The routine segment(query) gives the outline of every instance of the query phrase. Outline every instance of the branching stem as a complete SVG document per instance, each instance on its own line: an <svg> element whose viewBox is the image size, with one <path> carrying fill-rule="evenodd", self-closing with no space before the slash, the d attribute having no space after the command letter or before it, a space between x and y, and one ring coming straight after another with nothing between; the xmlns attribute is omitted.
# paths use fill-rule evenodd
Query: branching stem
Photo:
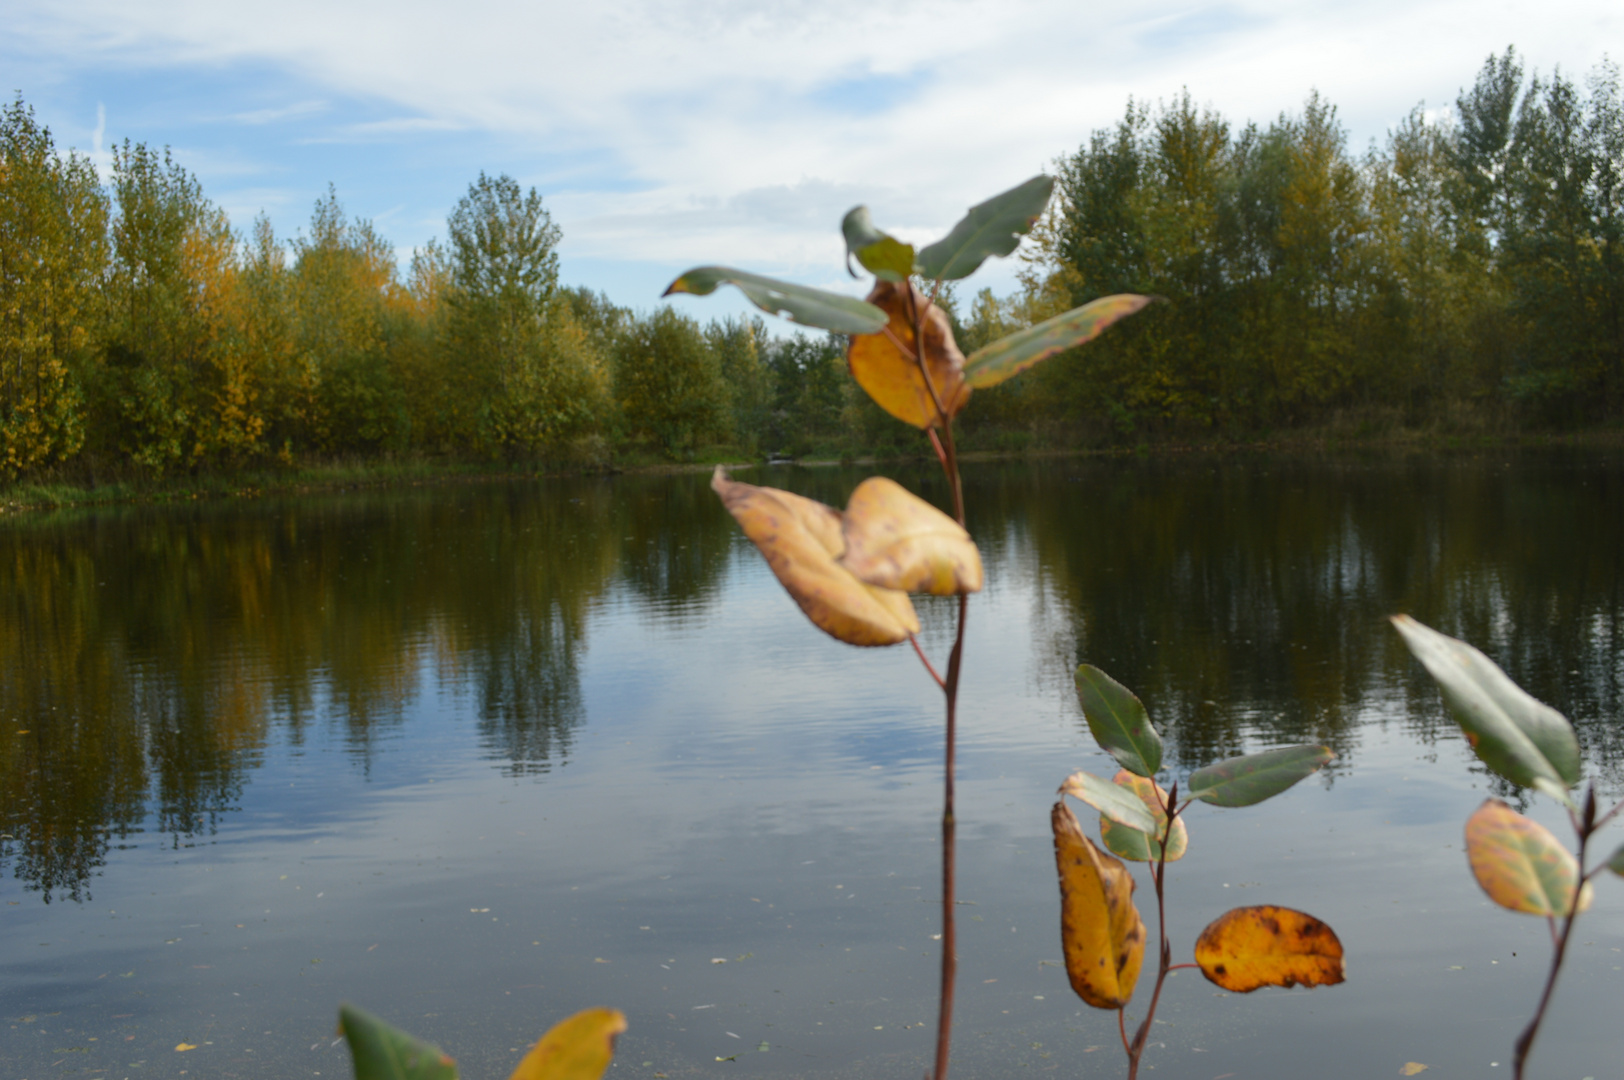
<svg viewBox="0 0 1624 1080"><path fill-rule="evenodd" d="M1177 784L1165 797L1158 792L1157 796L1167 820L1158 839L1159 851L1157 861L1149 865L1156 894L1159 938L1157 979L1147 1012L1130 1045L1126 1047L1128 1059L1128 1080L1137 1080L1138 1067L1152 1026L1162 990L1168 975L1174 968L1171 962L1171 950L1166 931L1165 902L1165 881L1167 848L1178 811L1176 804Z"/></svg>
<svg viewBox="0 0 1624 1080"><path fill-rule="evenodd" d="M1584 872L1587 845L1598 826L1595 810L1595 791L1593 783L1587 794L1582 816L1573 816L1578 838L1576 857L1579 870L1568 912L1564 918L1560 933L1555 939L1551 964L1536 1012L1515 1043L1513 1061L1513 1080L1523 1080L1526 1062L1552 996L1579 911L1583 891L1591 875ZM1616 805L1601 821L1606 821L1619 811Z"/></svg>

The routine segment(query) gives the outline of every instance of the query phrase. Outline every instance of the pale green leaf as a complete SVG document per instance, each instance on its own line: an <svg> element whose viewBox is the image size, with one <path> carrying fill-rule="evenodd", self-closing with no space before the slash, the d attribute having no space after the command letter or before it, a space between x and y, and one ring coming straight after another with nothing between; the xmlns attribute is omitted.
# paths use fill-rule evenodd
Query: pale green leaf
<svg viewBox="0 0 1624 1080"><path fill-rule="evenodd" d="M726 267L708 266L689 270L672 282L662 296L678 293L707 296L722 284L733 284L763 311L782 316L802 325L848 334L870 334L879 332L889 321L884 311L864 301L823 290L798 285Z"/></svg>
<svg viewBox="0 0 1624 1080"><path fill-rule="evenodd" d="M989 256L1008 256L1044 213L1053 189L1054 179L1041 174L972 208L944 239L922 249L917 256L919 272L930 280L957 280L970 276Z"/></svg>

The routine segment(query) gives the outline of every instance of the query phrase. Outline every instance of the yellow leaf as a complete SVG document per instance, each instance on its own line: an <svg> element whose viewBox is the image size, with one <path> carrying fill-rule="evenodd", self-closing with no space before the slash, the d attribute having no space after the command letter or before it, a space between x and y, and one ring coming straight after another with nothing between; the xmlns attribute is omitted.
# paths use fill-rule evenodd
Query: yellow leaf
<svg viewBox="0 0 1624 1080"><path fill-rule="evenodd" d="M625 1016L616 1009L594 1008L577 1013L551 1028L524 1057L511 1075L510 1080L599 1080L612 1060L617 1035L628 1027Z"/></svg>
<svg viewBox="0 0 1624 1080"><path fill-rule="evenodd" d="M1067 971L1073 989L1088 1005L1103 1009L1119 1009L1131 999L1143 960L1146 930L1131 897L1136 885L1121 861L1099 850L1083 833L1077 819L1063 802L1055 803L1051 816L1062 902L1062 938Z"/></svg>
<svg viewBox="0 0 1624 1080"><path fill-rule="evenodd" d="M710 485L766 559L775 576L814 624L837 639L854 645L873 646L899 643L920 627L907 593L866 585L837 561L846 551L842 515L831 507L789 492L732 481L719 466Z"/></svg>
<svg viewBox="0 0 1624 1080"><path fill-rule="evenodd" d="M1573 902L1573 893L1578 877L1577 861L1546 828L1516 812L1501 800L1490 798L1467 820L1466 845L1470 867L1480 886L1495 903L1512 911L1549 916L1567 916ZM1592 891L1588 883L1580 894L1580 911L1588 909Z"/></svg>
<svg viewBox="0 0 1624 1080"><path fill-rule="evenodd" d="M196 1048L196 1045L182 1042L175 1047L175 1052L182 1052L189 1051Z"/></svg>
<svg viewBox="0 0 1624 1080"><path fill-rule="evenodd" d="M1416 1075L1427 1070L1428 1066L1424 1064L1415 1062L1408 1062L1399 1069L1400 1075L1407 1077Z"/></svg>
<svg viewBox="0 0 1624 1080"><path fill-rule="evenodd" d="M1160 857L1160 846L1157 839L1129 826L1114 821L1102 814L1100 821L1102 841L1115 855L1136 861L1157 861ZM1139 797L1155 820L1159 833L1166 829L1167 816L1161 805L1167 798L1167 792L1151 779L1122 769L1112 778L1114 784L1128 789ZM1187 850L1188 836L1183 817L1175 818L1169 839L1166 861L1171 862L1181 859Z"/></svg>
<svg viewBox="0 0 1624 1080"><path fill-rule="evenodd" d="M874 476L855 488L844 516L845 552L839 562L865 583L882 588L945 595L978 592L983 586L983 569L978 550L964 528L947 515L892 480Z"/></svg>
<svg viewBox="0 0 1624 1080"><path fill-rule="evenodd" d="M1195 959L1208 979L1226 990L1247 993L1264 986L1333 985L1344 981L1343 948L1332 928L1313 916L1288 908L1266 905L1233 909L1207 926L1195 945Z"/></svg>
<svg viewBox="0 0 1624 1080"><path fill-rule="evenodd" d="M853 376L876 403L893 416L921 429L942 424L942 417L927 386L919 363L896 344L898 340L914 353L913 315L916 309L921 314L925 357L936 393L948 418L960 412L972 393L962 376L965 359L955 342L946 313L910 284L879 280L867 300L889 315L888 332L852 336L847 358Z"/></svg>

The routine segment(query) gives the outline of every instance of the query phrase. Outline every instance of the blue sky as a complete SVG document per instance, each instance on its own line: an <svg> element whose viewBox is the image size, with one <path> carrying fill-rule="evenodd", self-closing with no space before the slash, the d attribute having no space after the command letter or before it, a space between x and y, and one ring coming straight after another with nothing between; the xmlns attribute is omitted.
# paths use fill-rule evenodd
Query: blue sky
<svg viewBox="0 0 1624 1080"><path fill-rule="evenodd" d="M1534 5L1474 0L1188 4L1157 0L1115 8L1074 0L890 0L886 3L724 0L696 4L482 0L430 4L409 0L289 0L254 5L234 0L0 0L0 92L20 92L62 144L93 154L105 175L108 147L125 139L169 146L243 230L263 211L283 238L295 235L330 182L350 215L370 218L403 254L444 231L447 212L480 171L509 174L539 190L563 232L561 277L646 311L672 276L695 264L722 262L846 292L837 221L852 204L868 203L882 227L922 243L944 232L966 207L1035 173L1120 116L1128 99L1165 100L1184 88L1237 123L1295 110L1314 88L1334 104L1359 149L1420 103L1445 108L1491 54L1515 43L1530 68L1582 78L1607 54L1624 59L1624 5L1614 0L1556 0ZM743 309L733 296L673 301L703 318ZM1008 260L967 283L1011 290L1013 265Z"/></svg>

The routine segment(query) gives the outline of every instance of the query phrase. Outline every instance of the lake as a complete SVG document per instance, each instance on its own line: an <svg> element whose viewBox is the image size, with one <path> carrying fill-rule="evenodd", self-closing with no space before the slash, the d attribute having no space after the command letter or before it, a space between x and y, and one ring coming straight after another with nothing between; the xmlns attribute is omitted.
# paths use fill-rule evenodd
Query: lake
<svg viewBox="0 0 1624 1080"><path fill-rule="evenodd" d="M469 485L25 515L0 521L0 1059L5 1077L348 1077L335 1009L350 1000L446 1048L470 1078L501 1080L540 1031L580 1007L608 1004L629 1016L611 1076L919 1077L935 1038L941 698L909 648L854 650L812 629L696 473ZM1313 740L1338 752L1328 769L1261 807L1189 811L1190 854L1168 871L1169 927L1178 961L1205 924L1232 906L1270 902L1309 911L1335 927L1348 953L1345 985L1228 995L1191 970L1170 978L1146 1058L1147 1075L1199 1078L1383 1077L1417 1061L1440 1077L1509 1075L1512 1042L1536 1003L1550 952L1545 923L1492 907L1470 877L1461 846L1464 819L1493 793L1566 834L1549 799L1522 800L1479 766L1385 617L1402 611L1477 645L1577 725L1588 769L1613 799L1624 793L1624 461L1616 451L1494 451L1433 455L1069 459L967 466L966 494L989 585L971 601L959 744L960 959L954 1077L1123 1075L1114 1015L1084 1007L1064 978L1048 811L1069 771L1115 772L1086 732L1071 679L1078 662L1094 663L1140 694L1164 734L1174 777L1228 755ZM1618 1077L1624 958L1624 882L1608 876L1580 927L1531 1067L1538 1077ZM840 505L868 469L780 467L737 474ZM941 665L951 644L951 602L922 599L923 647ZM941 505L947 493L932 464L879 469ZM1154 899L1141 866L1138 900L1154 935Z"/></svg>

